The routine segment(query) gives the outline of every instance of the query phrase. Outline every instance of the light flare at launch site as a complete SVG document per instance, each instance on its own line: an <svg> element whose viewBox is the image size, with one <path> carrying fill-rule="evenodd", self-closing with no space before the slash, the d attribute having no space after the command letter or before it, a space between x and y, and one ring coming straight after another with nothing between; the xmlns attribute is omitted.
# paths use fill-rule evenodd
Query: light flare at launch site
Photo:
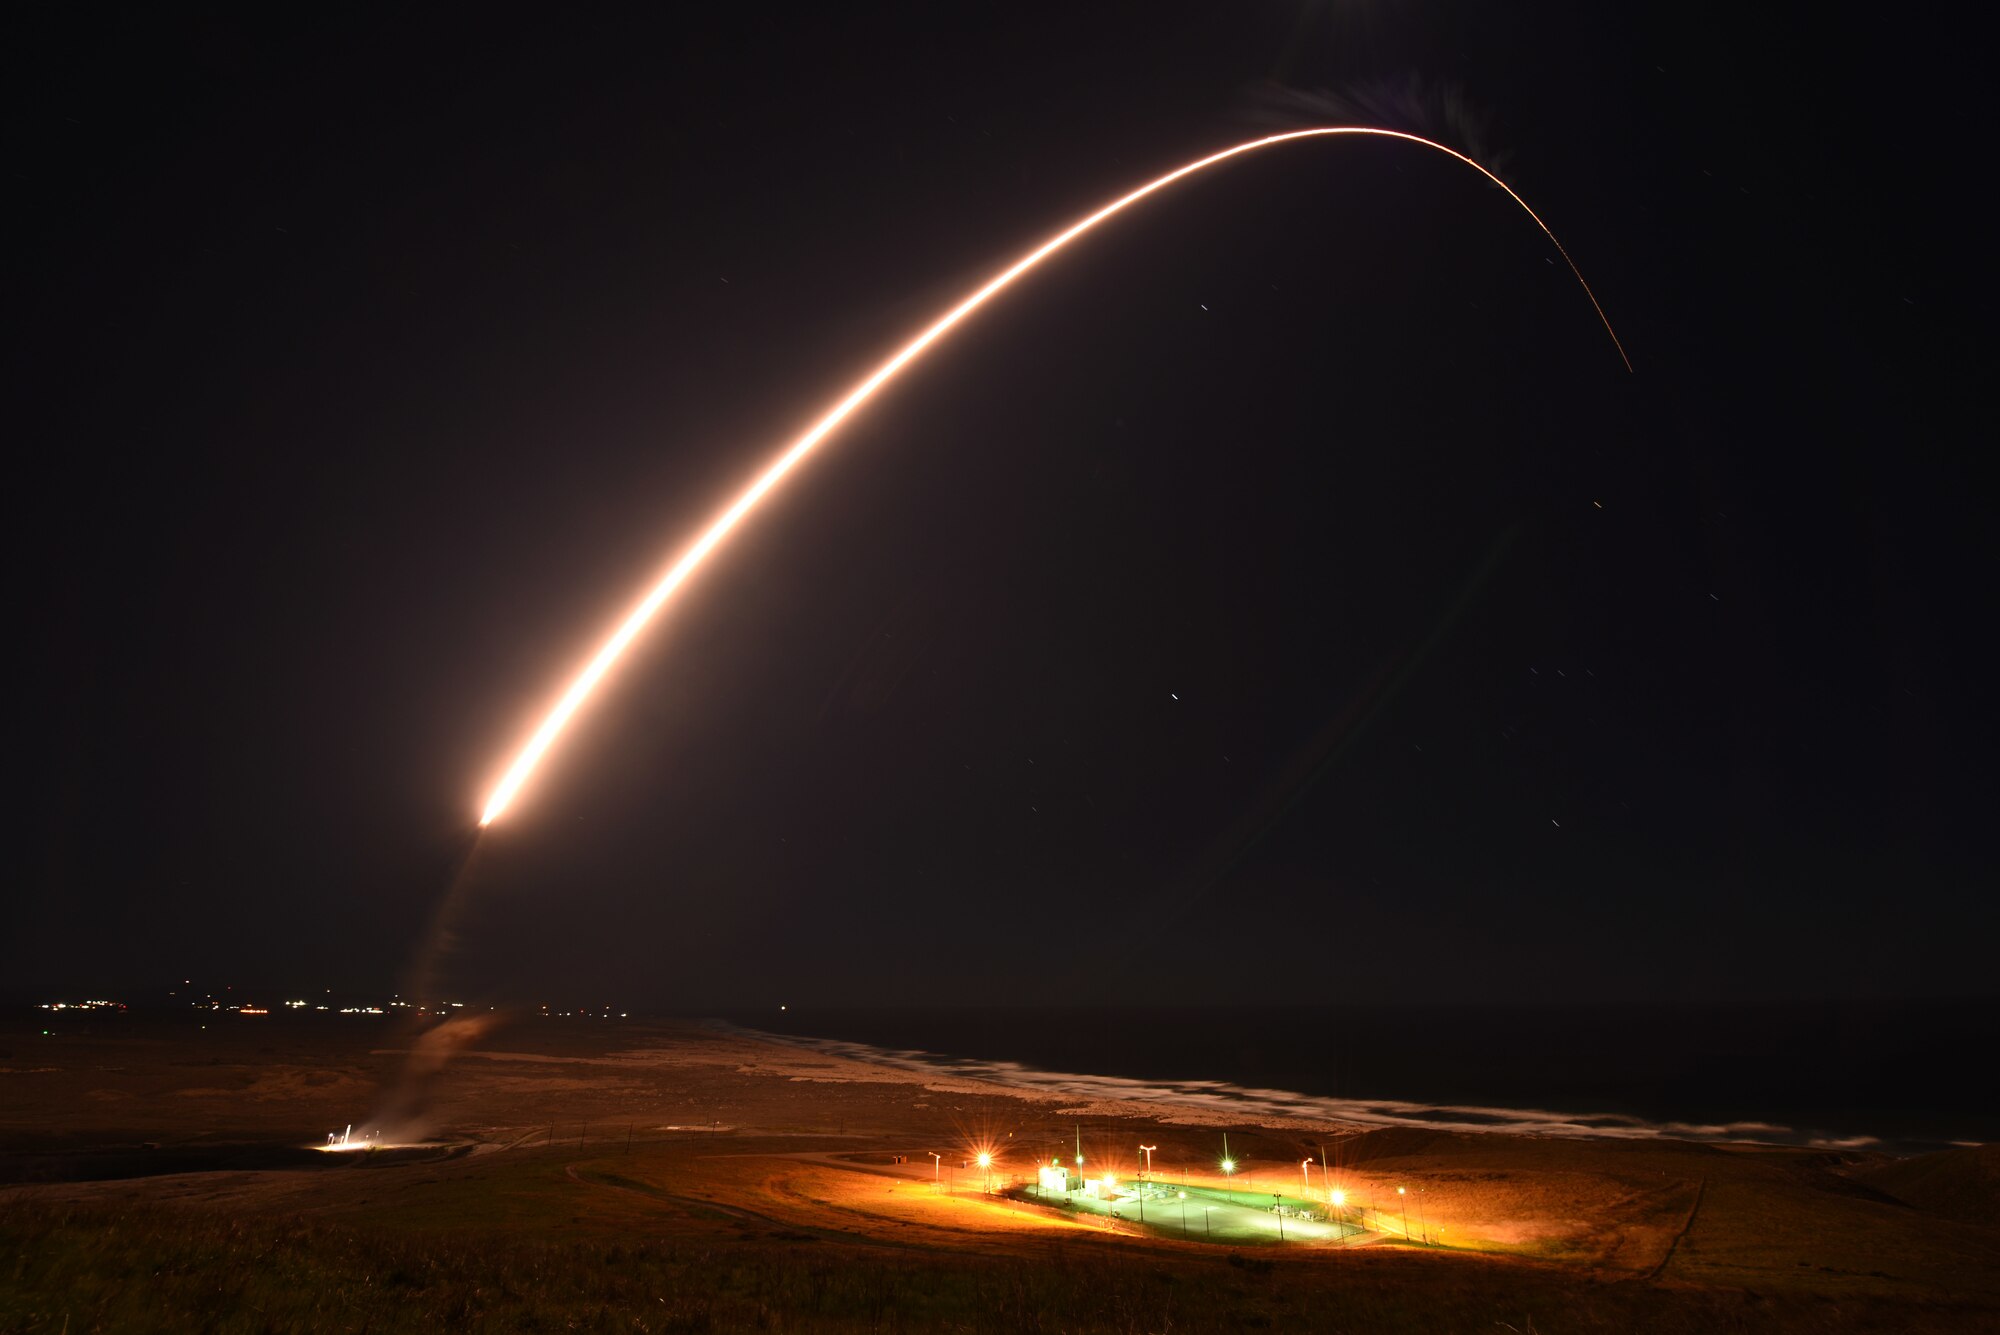
<svg viewBox="0 0 2000 1335"><path fill-rule="evenodd" d="M681 585L745 518L805 457L900 372L980 307L1056 252L1110 218L1172 184L1228 160L1283 143L1332 136L1365 136L1405 141L1446 155L1472 168L1506 193L1536 224L1563 257L1596 311L1628 371L1632 365L1594 293L1551 229L1507 183L1471 157L1420 135L1378 127L1342 126L1296 130L1248 141L1186 164L1119 197L1046 240L981 285L864 377L754 479L672 564L572 680L522 748L488 798L478 824L489 827L505 813L529 777L607 673Z"/></svg>

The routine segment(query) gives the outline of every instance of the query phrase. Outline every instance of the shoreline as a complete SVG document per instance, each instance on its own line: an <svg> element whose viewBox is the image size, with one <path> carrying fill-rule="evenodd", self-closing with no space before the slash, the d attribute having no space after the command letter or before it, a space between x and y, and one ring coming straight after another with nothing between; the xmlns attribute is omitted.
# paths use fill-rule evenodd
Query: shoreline
<svg viewBox="0 0 2000 1335"><path fill-rule="evenodd" d="M919 1049L886 1047L855 1040L759 1030L727 1019L701 1021L714 1032L855 1062L927 1081L966 1081L999 1086L1020 1097L1071 1104L1058 1113L1094 1117L1148 1116L1170 1125L1221 1127L1250 1124L1273 1130L1311 1130L1342 1134L1394 1128L1455 1133L1617 1141L1676 1141L1829 1151L1862 1151L1902 1157L1981 1145L1982 1141L1844 1134L1750 1119L1721 1123L1647 1119L1627 1114L1398 1100L1340 1098L1205 1079L1152 1079L1047 1070L1023 1062L963 1057Z"/></svg>
<svg viewBox="0 0 2000 1335"><path fill-rule="evenodd" d="M1623 1134L1591 1137L1351 1123L1231 1097L1190 1100L1156 1085L930 1062L713 1023L574 1024L514 1016L442 1067L417 1103L400 1098L419 1037L384 1024L272 1026L255 1020L170 1035L146 1026L47 1036L0 1084L0 1228L51 1261L22 1283L38 1310L54 1310L85 1276L102 1295L153 1294L135 1275L171 1274L191 1301L208 1301L219 1276L265 1276L276 1239L287 1284L245 1292L260 1312L287 1311L294 1280L404 1312L415 1293L436 1294L425 1328L449 1327L474 1296L509 1314L541 1309L517 1287L522 1273L546 1276L546 1311L562 1310L631 1272L619 1302L658 1316L660 1296L682 1295L697 1326L807 1328L823 1312L809 1287L832 1275L864 1275L877 1292L903 1294L909 1328L972 1327L1000 1301L1039 1311L1111 1295L1101 1328L1128 1329L1133 1303L1160 1298L1172 1276L1187 1329L1295 1328L1351 1302L1354 1328L1489 1328L1496 1312L1560 1313L1574 1329L1638 1329L1671 1306L1679 1329L1770 1327L1767 1294L1797 1310L1789 1329L1818 1330L1864 1303L1882 1328L1978 1329L2000 1308L1992 1208L1996 1147L1900 1160L1879 1151L1830 1151ZM415 1108L436 1137L402 1152L310 1153L312 1143L391 1108ZM755 1267L756 1303L739 1304L746 1267ZM957 1287L983 1272L995 1284L970 1294Z"/></svg>

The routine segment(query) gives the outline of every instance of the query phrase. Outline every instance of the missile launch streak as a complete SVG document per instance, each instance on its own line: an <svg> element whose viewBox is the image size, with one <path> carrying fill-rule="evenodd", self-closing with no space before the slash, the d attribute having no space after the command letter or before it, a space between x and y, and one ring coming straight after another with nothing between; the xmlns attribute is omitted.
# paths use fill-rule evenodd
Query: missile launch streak
<svg viewBox="0 0 2000 1335"><path fill-rule="evenodd" d="M1188 163L1121 196L1045 240L966 296L853 386L801 436L773 460L680 554L578 672L528 739L489 796L478 822L483 829L500 818L569 722L621 656L675 592L737 525L811 452L890 381L980 307L1072 241L1121 212L1177 182L1226 161L1276 145L1333 136L1361 136L1404 141L1455 158L1500 188L1535 222L1565 260L1596 311L1628 371L1632 366L1593 291L1550 228L1509 185L1475 160L1440 143L1411 133L1376 127L1340 126L1302 129L1248 141Z"/></svg>

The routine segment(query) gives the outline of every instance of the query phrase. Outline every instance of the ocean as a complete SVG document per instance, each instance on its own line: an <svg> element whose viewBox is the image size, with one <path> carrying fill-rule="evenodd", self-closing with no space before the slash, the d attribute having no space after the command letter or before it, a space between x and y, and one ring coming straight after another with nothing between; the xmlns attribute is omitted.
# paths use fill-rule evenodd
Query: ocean
<svg viewBox="0 0 2000 1335"><path fill-rule="evenodd" d="M1743 1005L1445 1006L1362 1005L1303 1008L794 1008L725 1017L743 1027L914 1069L932 1068L1069 1094L1152 1094L1245 1113L1288 1112L1377 1125L1416 1125L1625 1137L1653 1135L1916 1152L1990 1140L2000 1133L2000 1104L1989 1087L2000 1042L2000 999L1958 1002L1852 1002Z"/></svg>

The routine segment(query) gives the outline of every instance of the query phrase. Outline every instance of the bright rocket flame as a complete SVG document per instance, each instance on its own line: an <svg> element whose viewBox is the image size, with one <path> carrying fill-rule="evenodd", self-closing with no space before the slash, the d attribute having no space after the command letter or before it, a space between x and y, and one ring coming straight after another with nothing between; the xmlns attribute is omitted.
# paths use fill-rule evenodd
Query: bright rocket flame
<svg viewBox="0 0 2000 1335"><path fill-rule="evenodd" d="M798 463L891 379L986 302L1057 251L1106 220L1177 181L1240 155L1290 141L1337 135L1361 135L1401 140L1441 152L1474 169L1502 190L1536 223L1563 257L1584 290L1629 371L1632 365L1587 281L1549 227L1509 185L1477 161L1438 142L1413 134L1380 127L1316 127L1273 135L1234 146L1178 168L1118 198L1042 243L975 290L856 384L802 436L773 461L701 534L695 543L678 558L585 665L529 739L489 797L478 824L485 828L498 819L596 686L677 589L740 522Z"/></svg>

